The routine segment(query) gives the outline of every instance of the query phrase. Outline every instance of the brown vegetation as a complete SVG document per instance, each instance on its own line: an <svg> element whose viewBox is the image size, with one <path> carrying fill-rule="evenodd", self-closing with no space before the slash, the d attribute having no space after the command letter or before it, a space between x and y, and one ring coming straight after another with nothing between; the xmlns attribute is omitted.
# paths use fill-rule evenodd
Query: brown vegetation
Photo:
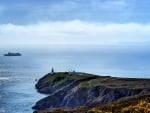
<svg viewBox="0 0 150 113"><path fill-rule="evenodd" d="M150 113L150 94L146 94L148 95L139 95L132 97L124 98L115 102L110 103L106 105L99 106L95 106L91 107L80 106L73 108L58 108L51 110L53 109L45 110L40 110L37 112L34 113Z"/></svg>

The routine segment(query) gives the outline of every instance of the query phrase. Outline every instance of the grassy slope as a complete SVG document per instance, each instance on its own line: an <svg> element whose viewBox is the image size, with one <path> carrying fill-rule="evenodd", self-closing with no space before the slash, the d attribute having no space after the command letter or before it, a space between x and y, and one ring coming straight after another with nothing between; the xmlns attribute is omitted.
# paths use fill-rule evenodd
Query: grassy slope
<svg viewBox="0 0 150 113"><path fill-rule="evenodd" d="M150 88L150 79L145 79L129 78L121 78L106 76L97 76L97 78L95 79L93 79L89 81L82 82L80 85L80 87L90 88L96 86L103 86L113 88L130 88L134 89L139 88ZM54 86L60 85L67 81L74 81L87 78L89 77L96 76L96 75L84 73L74 74L69 74L66 72L57 72L59 73L55 73L52 75L47 75L40 80L44 83L51 82L55 83L54 84Z"/></svg>
<svg viewBox="0 0 150 113"><path fill-rule="evenodd" d="M137 79L131 78L133 79L129 78L123 78L107 77L99 77L98 79L90 80L92 81L87 81L83 83L81 83L81 87L88 87L99 86L103 86L113 88L129 88L133 89L140 88L149 88L150 86L150 79Z"/></svg>
<svg viewBox="0 0 150 113"><path fill-rule="evenodd" d="M41 81L41 82L45 83L45 84L49 82L53 82L54 84L54 86L60 85L67 81L74 81L84 79L90 77L95 76L95 75L84 73L70 74L67 72L58 72L56 73L55 73L51 75L49 74L42 78Z"/></svg>

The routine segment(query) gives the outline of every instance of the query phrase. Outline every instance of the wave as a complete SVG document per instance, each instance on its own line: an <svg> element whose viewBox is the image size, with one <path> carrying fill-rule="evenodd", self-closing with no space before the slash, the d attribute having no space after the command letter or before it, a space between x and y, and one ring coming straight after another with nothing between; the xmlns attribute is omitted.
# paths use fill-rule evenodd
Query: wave
<svg viewBox="0 0 150 113"><path fill-rule="evenodd" d="M0 81L6 80L10 80L10 77L0 77Z"/></svg>
<svg viewBox="0 0 150 113"><path fill-rule="evenodd" d="M33 78L27 77L0 77L0 83L5 82L6 82L19 81L30 80ZM35 79L33 79L33 80L34 80Z"/></svg>
<svg viewBox="0 0 150 113"><path fill-rule="evenodd" d="M22 80L20 79L22 78L12 77L0 77L0 85L5 82L9 82ZM0 111L0 113L1 113L1 112Z"/></svg>

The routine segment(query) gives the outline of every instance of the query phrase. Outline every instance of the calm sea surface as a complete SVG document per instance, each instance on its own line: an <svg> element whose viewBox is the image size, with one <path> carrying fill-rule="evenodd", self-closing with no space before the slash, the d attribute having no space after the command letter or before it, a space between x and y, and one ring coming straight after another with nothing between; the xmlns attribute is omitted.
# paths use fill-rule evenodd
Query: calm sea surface
<svg viewBox="0 0 150 113"><path fill-rule="evenodd" d="M106 49L102 48L92 49L63 49L59 50L47 49L32 49L0 49L0 113L31 113L33 112L31 108L37 100L38 100L46 96L36 92L34 85L36 84L35 79L38 79L50 71L53 66L55 71L65 71L72 70L102 75L109 75L116 76L129 77L150 78L150 49L114 49L116 48ZM9 51L14 52L18 52L22 53L22 57L4 57L3 54Z"/></svg>

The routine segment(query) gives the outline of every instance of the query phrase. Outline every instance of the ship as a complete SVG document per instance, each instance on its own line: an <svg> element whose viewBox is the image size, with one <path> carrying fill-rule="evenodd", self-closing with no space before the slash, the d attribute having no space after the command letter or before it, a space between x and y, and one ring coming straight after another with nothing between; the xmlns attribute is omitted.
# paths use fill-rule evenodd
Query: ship
<svg viewBox="0 0 150 113"><path fill-rule="evenodd" d="M9 52L6 54L3 55L6 56L21 56L21 54L19 53L13 53Z"/></svg>

